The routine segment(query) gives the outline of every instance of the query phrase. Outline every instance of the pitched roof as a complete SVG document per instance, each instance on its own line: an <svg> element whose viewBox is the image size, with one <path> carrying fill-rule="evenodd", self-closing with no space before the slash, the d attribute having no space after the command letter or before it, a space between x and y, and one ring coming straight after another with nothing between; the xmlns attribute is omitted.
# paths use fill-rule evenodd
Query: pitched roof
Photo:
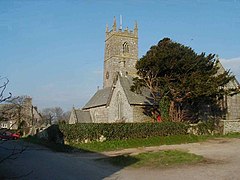
<svg viewBox="0 0 240 180"><path fill-rule="evenodd" d="M129 104L134 105L152 105L152 103L150 99L150 91L144 88L143 95L139 94L136 93L131 91L131 87L133 84L133 78L130 76L122 76L120 73L118 76L118 81L119 79L120 83L124 90L126 96L128 100ZM87 109L95 107L104 106L108 104L111 99L112 93L114 89L112 87L108 87L97 91L95 94L83 108L83 109Z"/></svg>
<svg viewBox="0 0 240 180"><path fill-rule="evenodd" d="M83 108L84 109L85 109L101 106L106 105L108 101L109 97L111 93L111 89L113 88L110 87L108 87L97 91L94 95Z"/></svg>
<svg viewBox="0 0 240 180"><path fill-rule="evenodd" d="M78 109L74 109L74 110L77 120L78 123L91 123L92 121L90 114L90 112L89 111L85 111Z"/></svg>
<svg viewBox="0 0 240 180"><path fill-rule="evenodd" d="M240 83L238 81L236 77L234 77L232 81L230 81L227 85L228 88L239 88L240 87ZM220 61L219 60L216 62L218 67L219 67L218 74L221 74L225 72L226 71L224 67Z"/></svg>
<svg viewBox="0 0 240 180"><path fill-rule="evenodd" d="M129 102L129 104L134 105L152 105L152 103L150 99L150 92L147 88L143 89L142 94L138 94L132 91L131 92L131 87L133 84L133 78L130 76L123 76L119 75L119 79L121 84L123 88L127 98Z"/></svg>

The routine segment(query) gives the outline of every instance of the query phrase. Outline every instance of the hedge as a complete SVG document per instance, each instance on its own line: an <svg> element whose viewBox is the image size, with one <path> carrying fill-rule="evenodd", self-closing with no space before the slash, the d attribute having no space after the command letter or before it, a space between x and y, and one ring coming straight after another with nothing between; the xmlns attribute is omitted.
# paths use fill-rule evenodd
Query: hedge
<svg viewBox="0 0 240 180"><path fill-rule="evenodd" d="M183 123L175 122L164 122L160 123L90 123L68 124L60 124L59 127L64 136L65 141L70 142L78 142L95 141L99 141L102 137L105 140L120 140L138 138L145 138L155 136L183 135L186 134L189 126Z"/></svg>

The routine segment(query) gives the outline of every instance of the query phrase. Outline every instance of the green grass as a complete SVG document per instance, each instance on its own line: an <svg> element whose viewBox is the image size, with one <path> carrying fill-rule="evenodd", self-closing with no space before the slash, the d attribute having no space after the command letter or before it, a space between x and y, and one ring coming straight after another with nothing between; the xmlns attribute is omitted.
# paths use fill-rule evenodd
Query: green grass
<svg viewBox="0 0 240 180"><path fill-rule="evenodd" d="M230 134L222 135L219 137L228 138L240 138L240 133L228 133Z"/></svg>
<svg viewBox="0 0 240 180"><path fill-rule="evenodd" d="M82 143L75 143L69 144L72 146L76 148L92 151L101 152L106 151L119 150L128 148L143 147L153 146L166 145L176 144L189 143L203 141L209 138L209 136L204 136L184 135L178 135L180 136L176 136L156 137L151 137L144 139L134 139L124 140L108 141L102 142Z"/></svg>
<svg viewBox="0 0 240 180"><path fill-rule="evenodd" d="M140 167L155 167L153 168L160 167L167 167L182 164L194 164L203 161L203 157L198 155L193 154L181 151L173 150L169 150L167 151L163 151L146 153L142 153L138 155L132 156L128 155L112 157L103 159L100 159L100 161L106 162L111 164L115 166L125 167L128 166L139 168Z"/></svg>
<svg viewBox="0 0 240 180"><path fill-rule="evenodd" d="M240 138L240 133L233 133L235 134L221 135L213 135L215 136L209 135L198 135L200 136L192 135L183 135L175 136L155 137L151 137L144 139L137 139L121 140L109 141L101 142L81 143L74 143L68 144L71 146L79 149L97 152L109 151L118 150L129 148L143 147L154 146L165 145L180 144L189 143L200 142L205 141L209 139L220 138Z"/></svg>
<svg viewBox="0 0 240 180"><path fill-rule="evenodd" d="M108 141L102 142L80 143L72 143L68 145L64 145L52 143L47 141L41 140L35 137L30 137L24 138L24 140L33 143L42 145L51 149L54 151L63 152L69 152L76 151L76 148L78 151L85 152L96 152L111 151L124 149L129 148L147 147L152 146L168 145L189 143L200 142L205 141L209 139L220 138L240 138L240 133L232 133L234 134L222 135L201 135L197 136L193 135L183 135L175 136L155 137L151 137L143 139L136 139L122 140Z"/></svg>

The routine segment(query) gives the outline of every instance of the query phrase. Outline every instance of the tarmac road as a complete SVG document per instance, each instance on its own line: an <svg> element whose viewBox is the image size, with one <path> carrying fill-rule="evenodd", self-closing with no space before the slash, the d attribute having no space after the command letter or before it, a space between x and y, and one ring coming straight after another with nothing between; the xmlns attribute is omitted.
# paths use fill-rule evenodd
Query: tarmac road
<svg viewBox="0 0 240 180"><path fill-rule="evenodd" d="M120 170L119 168L111 167L109 169L108 165L97 163L91 158L88 158L83 155L79 156L77 154L73 154L59 153L53 152L43 147L34 144L30 144L20 141L6 141L0 145L0 159L7 156L13 152L12 149L20 150L20 152L22 148L28 147L20 154L16 155L17 159L14 158L14 156L4 162L0 163L0 179L29 179L54 180L68 180L82 179L86 180L103 179L107 177Z"/></svg>
<svg viewBox="0 0 240 180"><path fill-rule="evenodd" d="M7 141L1 144L0 141L0 159L12 153L12 149L20 149L27 146L27 149L22 153L16 156L18 159L9 159L1 163L0 164L0 179L17 177L19 179L42 179L46 180L51 179L55 179L59 180L64 179L82 179L86 180L91 179L127 179L125 180L134 179L139 180L144 179L149 180L154 179L169 180L173 179L184 180L236 180L240 179L240 157L239 153L240 149L240 139L218 139L201 143L197 143L177 145L163 146L142 148L131 149L100 154L77 153L69 154L53 152L41 146L25 143L21 141ZM122 154L134 154L149 151L154 151L165 150L167 149L180 149L204 156L207 160L206 162L193 165L186 165L174 167L157 169L145 168L138 169L128 168L120 168L97 162L93 159L100 157L111 156Z"/></svg>

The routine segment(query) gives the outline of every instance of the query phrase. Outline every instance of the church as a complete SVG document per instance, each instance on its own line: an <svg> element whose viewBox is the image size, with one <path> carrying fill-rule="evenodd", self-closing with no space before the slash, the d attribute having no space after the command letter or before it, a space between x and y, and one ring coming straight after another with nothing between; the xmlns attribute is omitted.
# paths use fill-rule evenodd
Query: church
<svg viewBox="0 0 240 180"><path fill-rule="evenodd" d="M137 76L137 71L135 67L136 63L138 60L138 29L137 22L135 22L134 29L130 30L127 28L123 30L121 23L118 29L115 17L112 28L110 31L107 25L106 29L104 63L104 68L103 89L98 90L82 109L73 109L70 116L69 124L82 123L102 123L125 122L143 122L152 121L151 117L146 115L146 110L153 105L150 99L150 92L146 90L140 95L131 91L131 87L133 84L133 78ZM240 93L231 97L226 97L222 105L227 109L227 113L225 119L229 120L236 119L240 119ZM239 87L238 79L234 79L234 82L230 82L227 88ZM219 61L220 71L225 71L225 70Z"/></svg>
<svg viewBox="0 0 240 180"><path fill-rule="evenodd" d="M130 30L127 28L123 30L121 26L117 28L116 20L114 17L114 21L111 31L106 27L105 49L104 60L104 72L103 89L98 90L82 109L77 109L73 108L70 118L69 123L72 124L79 122L88 123L88 122L101 123L124 122L143 122L151 120L151 118L143 113L146 106L151 106L152 104L148 97L151 95L146 91L144 95L136 94L130 90L133 83L133 78L137 76L137 71L135 67L136 63L138 60L138 27L136 22L133 30Z"/></svg>

